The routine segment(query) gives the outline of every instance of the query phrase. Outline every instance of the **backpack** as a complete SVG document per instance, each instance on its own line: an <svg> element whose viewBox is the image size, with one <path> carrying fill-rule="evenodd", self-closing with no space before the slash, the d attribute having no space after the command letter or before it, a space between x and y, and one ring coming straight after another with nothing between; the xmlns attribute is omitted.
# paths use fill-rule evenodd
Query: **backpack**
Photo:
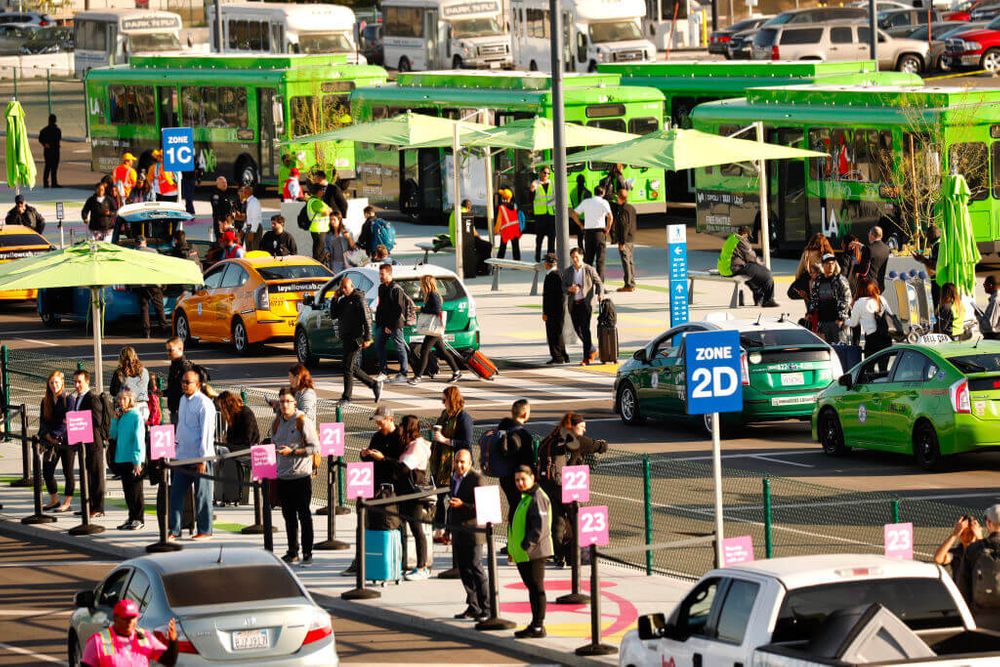
<svg viewBox="0 0 1000 667"><path fill-rule="evenodd" d="M561 486L561 476L562 470L567 464L570 455L566 447L561 433L557 433L542 440L537 453L537 469L540 480Z"/></svg>
<svg viewBox="0 0 1000 667"><path fill-rule="evenodd" d="M302 206L297 216L297 224L300 229L308 231L311 225L311 223L308 212L307 206Z"/></svg>
<svg viewBox="0 0 1000 667"><path fill-rule="evenodd" d="M972 599L974 607L992 609L1000 609L1000 546L991 540L984 542L983 548L977 556L972 571Z"/></svg>
<svg viewBox="0 0 1000 667"><path fill-rule="evenodd" d="M148 405L149 415L146 422L146 426L159 426L162 422L162 412L160 402L160 392L158 384L154 384L148 395Z"/></svg>
<svg viewBox="0 0 1000 667"><path fill-rule="evenodd" d="M115 411L112 399L108 392L100 392L98 398L102 407L102 420L100 424L95 425L98 429L98 433L105 443L108 441L110 436L110 428L114 417Z"/></svg>
<svg viewBox="0 0 1000 667"><path fill-rule="evenodd" d="M417 310L414 302L400 287L404 301L402 305L402 314L406 326L415 326L417 321Z"/></svg>
<svg viewBox="0 0 1000 667"><path fill-rule="evenodd" d="M394 229L391 224L381 218L375 218L372 224L372 238L370 250L373 254L379 245L384 245L390 252L394 249L396 241L396 234Z"/></svg>
<svg viewBox="0 0 1000 667"><path fill-rule="evenodd" d="M512 457L511 446L508 430L491 429L482 435L479 440L480 452L480 463L483 474L490 477L505 477L513 474L515 467L515 462Z"/></svg>

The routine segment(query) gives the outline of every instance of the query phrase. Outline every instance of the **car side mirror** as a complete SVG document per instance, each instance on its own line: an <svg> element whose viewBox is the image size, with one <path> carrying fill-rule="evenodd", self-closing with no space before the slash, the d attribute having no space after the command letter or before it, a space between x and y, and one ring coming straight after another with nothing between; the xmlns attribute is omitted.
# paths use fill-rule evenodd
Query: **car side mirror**
<svg viewBox="0 0 1000 667"><path fill-rule="evenodd" d="M308 306L312 306L315 302L315 296L312 294L305 294L302 299L302 304Z"/></svg>
<svg viewBox="0 0 1000 667"><path fill-rule="evenodd" d="M645 364L646 360L645 348L637 349L633 355L633 358Z"/></svg>
<svg viewBox="0 0 1000 667"><path fill-rule="evenodd" d="M850 389L853 387L853 378L850 373L846 373L838 378L838 384L845 387L845 388Z"/></svg>
<svg viewBox="0 0 1000 667"><path fill-rule="evenodd" d="M74 607L92 609L95 605L95 596L93 590L85 590L83 591L78 591L74 596Z"/></svg>
<svg viewBox="0 0 1000 667"><path fill-rule="evenodd" d="M664 630L668 627L664 613L655 613L638 617L638 635L640 639L646 641L659 639L664 636Z"/></svg>

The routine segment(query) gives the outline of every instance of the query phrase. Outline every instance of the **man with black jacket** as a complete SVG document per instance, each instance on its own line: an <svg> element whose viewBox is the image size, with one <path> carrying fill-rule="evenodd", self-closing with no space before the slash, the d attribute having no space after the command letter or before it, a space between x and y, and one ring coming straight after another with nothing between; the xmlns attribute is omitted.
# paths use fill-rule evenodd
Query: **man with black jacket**
<svg viewBox="0 0 1000 667"><path fill-rule="evenodd" d="M258 246L260 250L264 251L276 257L292 255L297 254L297 245L295 240L292 235L285 230L285 220L283 216L276 214L271 217L271 229L263 235Z"/></svg>
<svg viewBox="0 0 1000 667"><path fill-rule="evenodd" d="M883 240L883 229L879 226L872 226L868 238L869 242L863 251L860 265L861 275L876 282L880 294L885 293L885 279L887 263L890 253L890 248Z"/></svg>
<svg viewBox="0 0 1000 667"><path fill-rule="evenodd" d="M400 365L399 373L392 382L406 382L408 367L408 348L403 333L407 297L402 288L394 283L391 264L382 264L379 268L380 285L378 289L378 304L375 315L375 344L378 355L379 373L375 380L383 381L387 379L388 368L387 353L387 342L391 338L395 343Z"/></svg>
<svg viewBox="0 0 1000 667"><path fill-rule="evenodd" d="M343 390L341 402L351 402L353 390L353 379L356 378L373 391L375 404L379 401L382 389L382 382L371 378L361 367L361 352L372 344L371 314L363 294L355 290L352 281L349 277L344 277L331 302L331 316L339 321L339 335L343 344L344 354L342 367L343 371Z"/></svg>
<svg viewBox="0 0 1000 667"><path fill-rule="evenodd" d="M221 225L222 221L234 214L236 208L235 203L228 191L228 183L225 177L219 176L216 181L216 190L213 191L210 197L210 201L212 213L214 238L218 239L222 233Z"/></svg>
<svg viewBox="0 0 1000 667"><path fill-rule="evenodd" d="M328 182L326 172L322 170L315 172L314 179L317 185L323 184L326 188L323 198L324 203L336 212L339 211L341 217L346 219L347 215L348 204L347 199L337 181L337 174L335 170L332 174Z"/></svg>
<svg viewBox="0 0 1000 667"><path fill-rule="evenodd" d="M507 451L502 458L501 470L490 471L498 477L499 484L507 500L508 506L508 523L512 520L513 514L520 500L521 494L514 481L514 474L519 466L524 465L534 468L536 462L533 444L533 435L524 427L530 417L530 406L527 399L519 399L512 404L510 417L502 418L496 430L506 432Z"/></svg>
<svg viewBox="0 0 1000 667"><path fill-rule="evenodd" d="M69 409L73 411L90 411L92 415L94 442L86 444L87 466L85 473L88 481L89 501L89 510L91 518L104 516L105 474L105 447L109 436L108 432L112 415L105 415L104 406L98 393L90 387L90 373L85 370L77 370L74 374L75 393L69 397Z"/></svg>
<svg viewBox="0 0 1000 667"><path fill-rule="evenodd" d="M179 414L180 401L182 394L182 379L185 373L193 368L193 364L184 355L184 344L181 338L174 336L167 340L165 346L170 363L168 373L167 383L165 391L168 409L170 413L170 423L176 425Z"/></svg>
<svg viewBox="0 0 1000 667"><path fill-rule="evenodd" d="M551 365L569 363L570 359L566 350L563 332L564 328L566 312L566 302L562 285L562 279L557 267L557 259L555 253L548 253L543 260L546 273L543 286L543 312L542 317L545 324L547 340L551 359L545 363Z"/></svg>
<svg viewBox="0 0 1000 667"><path fill-rule="evenodd" d="M487 589L487 578L482 566L485 535L479 532L473 532L477 525L475 501L475 489L484 484L481 475L472 469L472 457L469 449L460 449L454 455L447 523L451 530L454 559L466 594L467 608L462 612L455 615L456 619L472 619L484 622L489 616Z"/></svg>
<svg viewBox="0 0 1000 667"><path fill-rule="evenodd" d="M637 227L637 211L628 201L628 189L621 188L617 192L617 200L611 203L613 222L611 230L611 241L616 243L620 254L623 270L624 287L618 288L618 292L634 292L636 286L634 256L634 238Z"/></svg>
<svg viewBox="0 0 1000 667"><path fill-rule="evenodd" d="M995 564L1000 556L1000 504L994 504L985 510L985 519L986 537L969 545L966 550L962 563L962 577L963 587L960 591L968 604L979 628L996 631L1000 629L1000 592L995 589ZM985 561L986 567L976 561Z"/></svg>
<svg viewBox="0 0 1000 667"><path fill-rule="evenodd" d="M12 225L22 225L34 230L40 234L43 232L45 225L44 217L33 207L27 204L23 195L19 194L15 196L15 206L6 213L5 224Z"/></svg>

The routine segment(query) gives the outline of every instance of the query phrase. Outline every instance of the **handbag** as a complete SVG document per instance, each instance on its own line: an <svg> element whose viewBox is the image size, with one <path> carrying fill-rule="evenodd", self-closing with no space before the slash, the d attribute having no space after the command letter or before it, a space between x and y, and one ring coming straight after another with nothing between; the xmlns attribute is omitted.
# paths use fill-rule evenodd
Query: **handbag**
<svg viewBox="0 0 1000 667"><path fill-rule="evenodd" d="M369 257L363 248L358 247L345 251L343 255L345 265L349 267L361 267L367 265L369 262Z"/></svg>
<svg viewBox="0 0 1000 667"><path fill-rule="evenodd" d="M416 333L420 335L443 336L445 332L445 320L446 316L443 311L440 315L429 313L419 313L417 316L416 329Z"/></svg>

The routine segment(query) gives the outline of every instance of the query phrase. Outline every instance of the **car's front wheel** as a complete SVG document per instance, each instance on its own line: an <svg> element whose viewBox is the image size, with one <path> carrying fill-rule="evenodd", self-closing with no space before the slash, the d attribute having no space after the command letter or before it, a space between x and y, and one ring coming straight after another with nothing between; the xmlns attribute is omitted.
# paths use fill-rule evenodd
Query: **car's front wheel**
<svg viewBox="0 0 1000 667"><path fill-rule="evenodd" d="M300 327L295 332L294 346L297 359L299 362L309 368L315 368L318 360L312 353L310 348L308 334L304 328Z"/></svg>
<svg viewBox="0 0 1000 667"><path fill-rule="evenodd" d="M54 313L42 311L40 315L41 320L44 326L49 327L55 327L59 325L61 321L60 317Z"/></svg>
<svg viewBox="0 0 1000 667"><path fill-rule="evenodd" d="M190 346L193 342L191 335L190 322L184 311L178 311L174 323L174 334L182 340L186 346Z"/></svg>
<svg viewBox="0 0 1000 667"><path fill-rule="evenodd" d="M75 632L71 631L68 636L67 641L67 654L69 667L80 667L81 661L81 657L79 643Z"/></svg>
<svg viewBox="0 0 1000 667"><path fill-rule="evenodd" d="M623 423L630 425L637 425L643 421L641 414L637 393L633 385L629 382L625 382L619 391L617 410Z"/></svg>
<svg viewBox="0 0 1000 667"><path fill-rule="evenodd" d="M929 422L922 421L915 427L913 438L913 453L917 463L924 469L928 471L933 471L939 469L942 459L938 439L935 429Z"/></svg>
<svg viewBox="0 0 1000 667"><path fill-rule="evenodd" d="M243 355L249 352L251 347L245 323L240 318L236 318L232 324L232 343L234 350L237 354Z"/></svg>
<svg viewBox="0 0 1000 667"><path fill-rule="evenodd" d="M1000 72L1000 49L993 48L986 51L981 58L981 69L985 70L992 74Z"/></svg>
<svg viewBox="0 0 1000 667"><path fill-rule="evenodd" d="M824 452L831 456L843 456L849 453L850 449L846 445L843 431L839 418L834 410L830 409L826 409L820 414L818 428L820 442Z"/></svg>

